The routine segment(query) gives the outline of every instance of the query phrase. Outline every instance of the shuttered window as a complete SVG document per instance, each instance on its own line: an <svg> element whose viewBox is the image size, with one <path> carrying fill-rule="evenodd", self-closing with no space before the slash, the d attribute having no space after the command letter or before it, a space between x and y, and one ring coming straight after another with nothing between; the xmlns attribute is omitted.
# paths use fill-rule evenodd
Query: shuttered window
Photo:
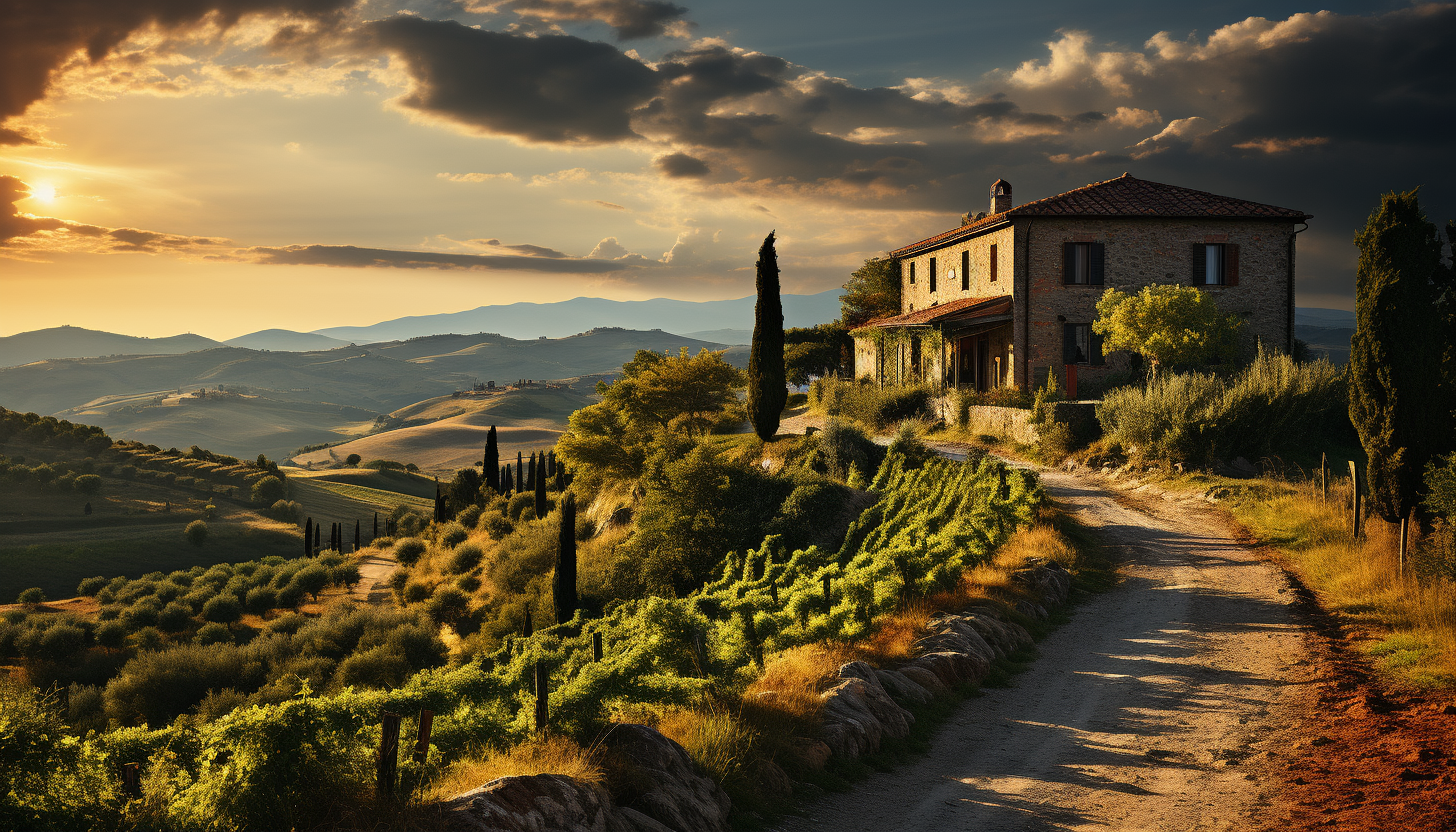
<svg viewBox="0 0 1456 832"><path fill-rule="evenodd" d="M908 261L908 282L913 285L916 281L916 274L915 261Z"/></svg>
<svg viewBox="0 0 1456 832"><path fill-rule="evenodd" d="M996 282L998 278L998 268L997 245L992 243L989 247L989 281Z"/></svg>
<svg viewBox="0 0 1456 832"><path fill-rule="evenodd" d="M961 291L969 291L969 285L970 257L969 250L963 250L961 256Z"/></svg>
<svg viewBox="0 0 1456 832"><path fill-rule="evenodd" d="M1239 285L1239 246L1235 244L1211 244L1194 244L1192 248L1192 284L1196 286L1207 285Z"/></svg>
<svg viewBox="0 0 1456 832"><path fill-rule="evenodd" d="M1064 244L1064 285L1103 285L1105 253L1103 243L1072 242Z"/></svg>
<svg viewBox="0 0 1456 832"><path fill-rule="evenodd" d="M937 260L934 256L929 259L929 291L934 294L937 290Z"/></svg>
<svg viewBox="0 0 1456 832"><path fill-rule="evenodd" d="M1102 350L1102 336L1092 331L1090 323L1064 323L1063 364L1080 364L1096 366L1106 365Z"/></svg>

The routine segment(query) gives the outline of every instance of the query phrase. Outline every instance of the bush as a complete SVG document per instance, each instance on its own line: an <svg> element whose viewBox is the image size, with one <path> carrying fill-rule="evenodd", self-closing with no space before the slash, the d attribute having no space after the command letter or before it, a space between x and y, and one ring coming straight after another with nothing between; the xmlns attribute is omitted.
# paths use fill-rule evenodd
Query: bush
<svg viewBox="0 0 1456 832"><path fill-rule="evenodd" d="M230 624L240 619L242 614L242 604L236 596L224 593L213 597L204 604L201 613L204 620L221 624Z"/></svg>
<svg viewBox="0 0 1456 832"><path fill-rule="evenodd" d="M839 479L847 478L851 467L857 467L861 473L876 470L885 453L884 449L878 445L858 426L840 419L832 418L814 438L822 452L827 474Z"/></svg>
<svg viewBox="0 0 1456 832"><path fill-rule="evenodd" d="M195 635L195 643L204 646L216 644L229 644L233 642L233 632L226 624L211 622L202 626Z"/></svg>
<svg viewBox="0 0 1456 832"><path fill-rule="evenodd" d="M193 613L190 607L181 602L173 601L165 606L157 615L156 624L165 631L175 633L187 628L192 622Z"/></svg>
<svg viewBox="0 0 1456 832"><path fill-rule="evenodd" d="M470 505L463 509L457 516L457 520L465 529L470 529L476 526L483 511L482 507L478 505Z"/></svg>
<svg viewBox="0 0 1456 832"><path fill-rule="evenodd" d="M265 476L253 483L250 493L250 498L252 505L260 507L269 507L281 500L285 500L287 496L285 483L277 476Z"/></svg>
<svg viewBox="0 0 1456 832"><path fill-rule="evenodd" d="M204 520L194 520L185 527L184 534L189 542L196 546L201 546L206 541L209 532L207 524Z"/></svg>
<svg viewBox="0 0 1456 832"><path fill-rule="evenodd" d="M849 382L833 377L818 378L810 387L809 401L817 409L831 416L843 416L854 419L879 430L906 419L930 418L931 414L929 404L936 391L927 386L895 387L880 388L871 383Z"/></svg>
<svg viewBox="0 0 1456 832"><path fill-rule="evenodd" d="M83 474L76 477L73 483L73 488L80 493L87 495L93 495L99 492L102 482L101 477L94 474Z"/></svg>
<svg viewBox="0 0 1456 832"><path fill-rule="evenodd" d="M120 818L113 814L118 790L103 768L87 757L80 743L69 737L53 699L29 687L0 676L0 829L95 829L115 826Z"/></svg>
<svg viewBox="0 0 1456 832"><path fill-rule="evenodd" d="M459 589L448 585L437 588L427 604L426 610L430 617L438 624L455 624L461 621L467 614L469 610L469 602L467 596Z"/></svg>
<svg viewBox="0 0 1456 832"><path fill-rule="evenodd" d="M406 583L402 593L403 599L406 603L411 604L419 603L431 597L432 593L429 585L421 582L415 582L411 581Z"/></svg>
<svg viewBox="0 0 1456 832"><path fill-rule="evenodd" d="M514 529L514 525L501 513L492 512L485 514L479 524L479 528L484 531L494 540L501 540L510 534Z"/></svg>
<svg viewBox="0 0 1456 832"><path fill-rule="evenodd" d="M479 545L472 543L463 543L455 548L448 563L448 571L457 574L466 573L478 566L483 559L484 553Z"/></svg>
<svg viewBox="0 0 1456 832"><path fill-rule="evenodd" d="M451 522L442 529L439 538L442 545L448 548L453 548L462 543L468 538L468 534L463 526L457 522Z"/></svg>
<svg viewBox="0 0 1456 832"><path fill-rule="evenodd" d="M45 592L40 587L31 587L20 592L17 597L17 603L27 605L38 605L44 603L47 599Z"/></svg>
<svg viewBox="0 0 1456 832"><path fill-rule="evenodd" d="M153 725L162 725L197 706L210 691L230 688L241 691L255 691L266 681L264 665L244 650L229 644L181 645L161 651L142 653L126 663L119 674L105 686L104 695L108 717L124 724L144 721ZM207 626L198 632L199 638L206 638L227 629L220 624L210 631Z"/></svg>
<svg viewBox="0 0 1456 832"><path fill-rule="evenodd" d="M310 564L297 572L288 586L297 588L307 593L316 600L319 592L329 585L329 572L325 567L319 564Z"/></svg>
<svg viewBox="0 0 1456 832"><path fill-rule="evenodd" d="M267 511L269 516L279 521L296 523L303 511L301 504L295 501L280 499L271 504Z"/></svg>
<svg viewBox="0 0 1456 832"><path fill-rule="evenodd" d="M260 615L275 607L277 603L277 593L269 587L261 586L249 590L245 598L245 606L249 612Z"/></svg>
<svg viewBox="0 0 1456 832"><path fill-rule="evenodd" d="M507 505L506 512L511 521L520 521L523 513L527 508L532 508L534 514L534 495L530 493L517 493L510 498Z"/></svg>
<svg viewBox="0 0 1456 832"><path fill-rule="evenodd" d="M399 564L408 567L417 563L424 554L427 548L424 542L415 538L406 538L395 545L393 552L395 558Z"/></svg>
<svg viewBox="0 0 1456 832"><path fill-rule="evenodd" d="M107 584L107 579L98 576L84 579L79 584L77 588L77 595L93 597Z"/></svg>

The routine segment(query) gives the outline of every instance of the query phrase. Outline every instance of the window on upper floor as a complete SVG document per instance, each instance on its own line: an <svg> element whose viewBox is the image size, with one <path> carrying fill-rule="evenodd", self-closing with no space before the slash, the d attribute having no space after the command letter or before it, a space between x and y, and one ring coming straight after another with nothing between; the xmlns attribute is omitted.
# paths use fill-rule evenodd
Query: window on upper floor
<svg viewBox="0 0 1456 832"><path fill-rule="evenodd" d="M907 265L908 267L908 281L912 286L916 281L916 267L915 261L909 261Z"/></svg>
<svg viewBox="0 0 1456 832"><path fill-rule="evenodd" d="M1239 247L1235 244L1209 243L1193 245L1192 260L1192 285L1239 285Z"/></svg>
<svg viewBox="0 0 1456 832"><path fill-rule="evenodd" d="M996 282L998 278L998 268L997 245L992 243L989 247L989 253L988 274L990 282Z"/></svg>
<svg viewBox="0 0 1456 832"><path fill-rule="evenodd" d="M931 257L929 260L929 291L934 294L937 290L937 258Z"/></svg>
<svg viewBox="0 0 1456 832"><path fill-rule="evenodd" d="M969 291L970 254L968 249L961 252L961 291Z"/></svg>
<svg viewBox="0 0 1456 832"><path fill-rule="evenodd" d="M1103 243L1079 242L1064 243L1063 280L1064 284L1073 285L1102 285L1104 269L1104 247Z"/></svg>
<svg viewBox="0 0 1456 832"><path fill-rule="evenodd" d="M1083 364L1097 366L1105 364L1102 348L1102 336L1093 332L1090 323L1065 323L1064 327L1063 358L1065 364Z"/></svg>

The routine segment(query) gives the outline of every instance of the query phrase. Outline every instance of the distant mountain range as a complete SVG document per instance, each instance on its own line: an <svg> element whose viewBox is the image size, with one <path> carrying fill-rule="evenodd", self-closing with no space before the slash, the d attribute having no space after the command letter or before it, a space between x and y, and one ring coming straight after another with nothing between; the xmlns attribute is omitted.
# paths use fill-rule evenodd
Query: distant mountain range
<svg viewBox="0 0 1456 832"><path fill-rule="evenodd" d="M183 353L224 346L220 342L197 335L187 334L158 338L137 337L68 326L25 332L6 337L0 337L0 367L16 366L50 358L74 358L116 355L158 355Z"/></svg>
<svg viewBox="0 0 1456 832"><path fill-rule="evenodd" d="M362 327L335 327L316 330L317 334L356 343L396 340L432 334L490 332L521 339L564 337L596 327L611 326L637 330L659 329L677 334L713 330L752 330L756 296L728 300L696 302L661 298L642 301L621 301L582 297L554 303L521 303L480 307L462 312L400 318ZM783 294L784 325L788 327L812 326L838 319L840 312L840 288L812 295Z"/></svg>
<svg viewBox="0 0 1456 832"><path fill-rule="evenodd" d="M299 352L326 350L348 345L349 341L341 340L316 333L303 333L281 329L268 329L231 339L223 343L229 346L260 350Z"/></svg>

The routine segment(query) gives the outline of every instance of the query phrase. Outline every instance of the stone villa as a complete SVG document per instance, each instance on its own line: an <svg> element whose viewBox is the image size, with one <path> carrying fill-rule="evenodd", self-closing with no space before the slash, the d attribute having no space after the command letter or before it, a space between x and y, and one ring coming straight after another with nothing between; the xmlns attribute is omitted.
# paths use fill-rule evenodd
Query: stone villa
<svg viewBox="0 0 1456 832"><path fill-rule="evenodd" d="M1216 294L1221 310L1245 317L1247 334L1267 347L1289 352L1293 342L1295 238L1311 217L1304 212L1123 176L1013 208L1011 184L1001 179L992 184L990 212L963 216L959 227L894 250L902 269L902 315L872 321L855 334L855 374L885 384L928 383L985 390L1006 385L1040 384L1050 367L1074 396L1079 376L1084 386L1132 365L1129 353L1103 354L1099 336L1091 332L1096 303L1108 287L1132 293L1152 284L1185 283Z"/></svg>

